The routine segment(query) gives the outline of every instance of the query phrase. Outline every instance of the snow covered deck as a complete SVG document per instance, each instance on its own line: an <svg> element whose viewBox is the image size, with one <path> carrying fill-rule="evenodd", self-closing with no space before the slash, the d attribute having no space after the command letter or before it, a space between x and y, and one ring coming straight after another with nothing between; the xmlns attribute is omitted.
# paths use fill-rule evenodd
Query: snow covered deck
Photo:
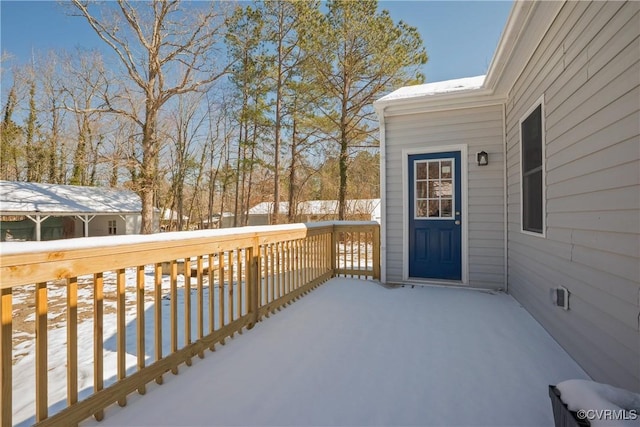
<svg viewBox="0 0 640 427"><path fill-rule="evenodd" d="M431 287L386 288L372 281L336 278L319 287L310 294L262 322L241 336L231 339L201 360L196 358L190 368L182 367L178 376L165 374L165 385L148 384L146 396L130 395L125 409L114 405L106 409L104 421L86 420L81 426L236 425L530 425L554 425L547 386L571 378L589 378L582 370L525 310L509 295L474 290Z"/></svg>

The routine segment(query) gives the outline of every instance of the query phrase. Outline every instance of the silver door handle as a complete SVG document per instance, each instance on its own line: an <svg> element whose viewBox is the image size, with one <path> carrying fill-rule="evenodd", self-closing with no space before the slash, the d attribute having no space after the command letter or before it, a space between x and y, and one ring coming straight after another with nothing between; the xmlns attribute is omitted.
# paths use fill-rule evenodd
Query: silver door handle
<svg viewBox="0 0 640 427"><path fill-rule="evenodd" d="M461 221L460 223L460 220L456 220L455 223L456 225L460 225Z"/></svg>

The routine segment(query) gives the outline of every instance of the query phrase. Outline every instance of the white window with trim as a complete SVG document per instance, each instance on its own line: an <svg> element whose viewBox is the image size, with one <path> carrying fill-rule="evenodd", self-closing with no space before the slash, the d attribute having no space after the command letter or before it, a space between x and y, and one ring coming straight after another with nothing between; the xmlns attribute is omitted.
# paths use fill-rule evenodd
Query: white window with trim
<svg viewBox="0 0 640 427"><path fill-rule="evenodd" d="M544 100L542 96L520 120L520 150L521 156L520 160L521 172L520 188L521 200L521 228L522 232L545 236L545 212L546 208L545 191L545 146L544 123Z"/></svg>
<svg viewBox="0 0 640 427"><path fill-rule="evenodd" d="M116 220L108 220L108 234L111 235L117 235L117 224Z"/></svg>

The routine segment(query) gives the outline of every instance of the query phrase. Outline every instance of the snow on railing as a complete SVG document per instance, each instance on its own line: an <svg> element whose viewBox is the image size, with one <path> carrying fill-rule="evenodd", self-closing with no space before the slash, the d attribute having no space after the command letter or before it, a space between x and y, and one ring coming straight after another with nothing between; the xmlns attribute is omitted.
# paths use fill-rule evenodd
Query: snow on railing
<svg viewBox="0 0 640 427"><path fill-rule="evenodd" d="M212 350L219 344L304 295L335 275L380 278L379 224L373 222L327 222L323 223L268 226L131 236L85 238L45 242L2 243L0 262L0 425L74 425L92 415L99 420L104 416L104 408L116 402L124 407L131 392L145 393L146 384L154 380L160 385L168 370L177 375L179 364L191 365L192 357L204 357L206 348Z"/></svg>

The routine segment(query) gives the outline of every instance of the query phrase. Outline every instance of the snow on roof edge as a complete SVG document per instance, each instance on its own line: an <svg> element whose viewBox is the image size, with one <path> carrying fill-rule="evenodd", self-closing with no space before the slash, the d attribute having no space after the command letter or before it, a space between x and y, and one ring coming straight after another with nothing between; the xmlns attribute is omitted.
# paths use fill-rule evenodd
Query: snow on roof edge
<svg viewBox="0 0 640 427"><path fill-rule="evenodd" d="M381 103L389 101L426 97L473 91L484 88L484 83L487 75L481 75L479 76L469 77L449 80L418 85L414 85L402 87L379 99L374 103Z"/></svg>

